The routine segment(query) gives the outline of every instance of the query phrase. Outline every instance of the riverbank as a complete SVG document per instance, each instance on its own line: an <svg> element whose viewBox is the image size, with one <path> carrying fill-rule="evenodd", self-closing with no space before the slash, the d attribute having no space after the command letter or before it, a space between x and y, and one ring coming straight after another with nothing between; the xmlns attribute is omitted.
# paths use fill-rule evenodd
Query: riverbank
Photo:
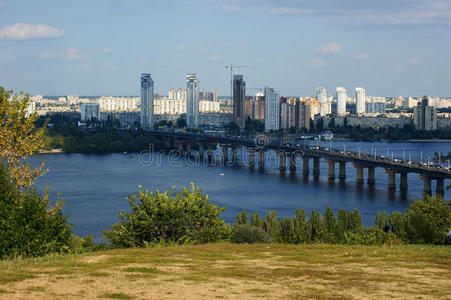
<svg viewBox="0 0 451 300"><path fill-rule="evenodd" d="M54 154L63 153L65 152L61 149L52 149L48 150L41 150L37 153L40 154Z"/></svg>
<svg viewBox="0 0 451 300"><path fill-rule="evenodd" d="M194 246L176 246L141 249L126 249L84 254L56 256L0 262L0 298L17 299L46 299L53 298L76 299L112 298L121 299L166 299L233 298L240 299L257 298L322 298L399 298L447 298L449 294L449 279L451 275L451 247L422 245L395 246L391 247L327 245L299 245L295 246L278 244L258 245L241 245L225 243Z"/></svg>

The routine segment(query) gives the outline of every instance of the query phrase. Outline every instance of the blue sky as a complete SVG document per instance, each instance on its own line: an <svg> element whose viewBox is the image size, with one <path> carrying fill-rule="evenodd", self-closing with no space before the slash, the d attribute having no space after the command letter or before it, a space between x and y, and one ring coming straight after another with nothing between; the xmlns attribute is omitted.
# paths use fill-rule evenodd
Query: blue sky
<svg viewBox="0 0 451 300"><path fill-rule="evenodd" d="M334 93L336 86L344 86L352 96L357 85L366 88L368 95L381 96L413 95L451 96L451 0L315 0L86 0L70 1L0 0L0 85L12 90L47 95L139 95L139 73L147 71L151 72L155 82L155 91L165 94L169 88L185 87L185 75L192 72L198 74L202 90L216 91L221 95L229 95L229 73L224 66L230 64L248 66L236 72L243 73L249 88L259 88L267 85L278 89L282 95L308 96L314 95L316 86L325 86L329 94Z"/></svg>

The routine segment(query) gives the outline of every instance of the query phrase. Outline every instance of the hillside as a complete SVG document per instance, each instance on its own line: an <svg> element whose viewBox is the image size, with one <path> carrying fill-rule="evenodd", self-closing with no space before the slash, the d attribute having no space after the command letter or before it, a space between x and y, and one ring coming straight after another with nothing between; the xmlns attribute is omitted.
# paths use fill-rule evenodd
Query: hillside
<svg viewBox="0 0 451 300"><path fill-rule="evenodd" d="M366 246L316 245L238 245L225 243L194 246L177 246L142 249L129 249L83 254L57 256L0 262L0 299L28 299L115 298L119 299L212 298L363 298L440 298L451 299L449 288L451 281L451 247L422 245L385 247Z"/></svg>

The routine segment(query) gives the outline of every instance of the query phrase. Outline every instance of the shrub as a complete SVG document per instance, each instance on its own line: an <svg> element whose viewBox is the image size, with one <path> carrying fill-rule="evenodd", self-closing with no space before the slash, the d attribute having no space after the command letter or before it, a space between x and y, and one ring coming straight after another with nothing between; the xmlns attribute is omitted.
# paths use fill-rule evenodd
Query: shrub
<svg viewBox="0 0 451 300"><path fill-rule="evenodd" d="M120 222L111 226L111 231L104 231L104 235L114 247L141 247L159 244L196 244L221 241L229 239L231 231L229 226L218 216L226 208L220 208L210 203L207 195L202 195L202 191L191 184L191 190L184 188L174 196L174 189L162 193L157 190L152 192L142 190L137 194L128 197L131 213L123 212L119 213Z"/></svg>
<svg viewBox="0 0 451 300"><path fill-rule="evenodd" d="M434 197L427 196L424 200L420 200L413 202L408 210L406 210L406 216L407 224L406 228L408 240L412 243L422 243L443 244L446 234L451 229L451 202L446 202L443 197L438 195Z"/></svg>
<svg viewBox="0 0 451 300"><path fill-rule="evenodd" d="M246 243L250 244L257 243L271 243L272 239L268 233L264 231L261 227L258 227L247 223L245 224L234 224L232 227L232 234L230 240L233 243Z"/></svg>
<svg viewBox="0 0 451 300"><path fill-rule="evenodd" d="M0 167L0 258L23 256L21 257L36 256L40 256L54 252L60 253L67 252L71 249L72 239L72 230L61 210L62 206L62 202L58 202L53 205L49 199L47 193L43 196L37 193L35 189L26 189L19 193L13 184L8 181L8 176L2 167Z"/></svg>
<svg viewBox="0 0 451 300"><path fill-rule="evenodd" d="M373 227L366 228L361 231L349 231L344 233L345 244L358 245L387 245L402 244L402 241L399 240L396 235L392 233L388 233L379 228Z"/></svg>

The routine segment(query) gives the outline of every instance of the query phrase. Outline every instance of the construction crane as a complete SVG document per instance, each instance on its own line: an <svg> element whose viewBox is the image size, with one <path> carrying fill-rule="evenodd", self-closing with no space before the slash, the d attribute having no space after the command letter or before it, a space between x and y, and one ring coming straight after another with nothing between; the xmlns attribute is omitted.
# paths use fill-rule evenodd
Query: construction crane
<svg viewBox="0 0 451 300"><path fill-rule="evenodd" d="M226 69L230 69L230 79L231 99L233 99L233 69L248 68L248 66L238 66L230 64L230 65L225 66Z"/></svg>

